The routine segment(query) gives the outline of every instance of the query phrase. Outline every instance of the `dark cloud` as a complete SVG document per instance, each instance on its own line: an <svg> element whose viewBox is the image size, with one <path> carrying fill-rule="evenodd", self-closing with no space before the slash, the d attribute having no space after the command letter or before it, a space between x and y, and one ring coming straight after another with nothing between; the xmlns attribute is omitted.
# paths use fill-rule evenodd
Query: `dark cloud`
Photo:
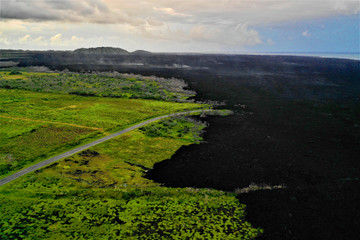
<svg viewBox="0 0 360 240"><path fill-rule="evenodd" d="M39 7L37 2L33 1L28 1L4 0L0 0L0 17L3 19L22 19L45 20L58 20L57 16L48 11L44 11L44 9L40 8Z"/></svg>
<svg viewBox="0 0 360 240"><path fill-rule="evenodd" d="M118 23L136 26L145 25L151 22L164 22L170 24L182 24L230 26L240 23L249 23L249 26L262 25L285 22L294 21L339 15L358 14L360 7L358 1L350 0L319 0L315 1L303 0L280 1L276 0L241 1L237 0L198 0L194 1L186 0L144 0L140 1L120 0L0 0L0 14L2 19L18 19L36 21L56 20L67 22L109 23L113 24Z"/></svg>
<svg viewBox="0 0 360 240"><path fill-rule="evenodd" d="M101 19L96 17L102 14L109 12L109 10L105 4L100 0L32 0L0 0L0 17L3 19L15 19L39 21L53 20L70 21L86 21L88 16L92 22L101 22Z"/></svg>

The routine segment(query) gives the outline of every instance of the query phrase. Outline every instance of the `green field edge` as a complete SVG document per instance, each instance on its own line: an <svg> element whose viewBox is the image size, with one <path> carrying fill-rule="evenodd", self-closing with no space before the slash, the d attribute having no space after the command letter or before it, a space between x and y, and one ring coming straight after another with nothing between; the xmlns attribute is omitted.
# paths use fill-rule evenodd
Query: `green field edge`
<svg viewBox="0 0 360 240"><path fill-rule="evenodd" d="M36 164L56 156L67 152L95 141L115 133L131 127L151 119L163 116L164 115L155 115L143 119L142 121L136 122L132 124L125 125L119 128L114 131L108 132L108 134L104 134L103 133L101 137L88 138L83 142L80 144L64 150L45 157L46 158L41 158L23 166L22 168L15 171L12 171L4 175L0 176L0 180L1 180L11 175L21 171ZM210 105L208 108L204 108L184 109L180 111L167 113L166 115L174 114L189 111L198 111L200 112L198 113L191 113L188 115L198 115L202 113L199 111L205 110L213 110ZM161 121L159 120L158 120L154 122ZM97 131L100 133L102 132Z"/></svg>

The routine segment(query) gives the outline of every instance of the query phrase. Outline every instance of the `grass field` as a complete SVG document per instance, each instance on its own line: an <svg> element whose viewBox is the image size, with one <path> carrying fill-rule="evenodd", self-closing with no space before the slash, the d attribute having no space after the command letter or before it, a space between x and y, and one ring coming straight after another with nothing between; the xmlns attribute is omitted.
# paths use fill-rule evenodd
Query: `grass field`
<svg viewBox="0 0 360 240"><path fill-rule="evenodd" d="M186 239L252 239L261 234L263 230L252 227L245 219L245 206L236 201L235 194L210 189L178 188L166 188L160 184L144 178L145 173L152 168L155 163L168 159L182 146L198 143L202 141L201 133L207 124L189 117L174 117L159 121L122 135L24 176L0 188L0 239ZM50 92L34 92L12 88L0 89L0 170L3 177L20 169L79 145L119 130L149 118L176 112L209 107L208 105L154 100L85 96ZM18 73L6 73L9 81ZM223 111L216 114L225 115L230 113ZM26 76L26 70L21 75Z"/></svg>
<svg viewBox="0 0 360 240"><path fill-rule="evenodd" d="M188 86L184 81L177 79L166 79L155 77L145 77L137 75L113 73L82 74L74 73L37 72L24 68L12 68L10 69L0 70L0 88L29 90L39 92L64 93L85 96L98 96L118 98L134 98L149 99L171 101L184 101L190 97L195 95L195 92L184 89Z"/></svg>
<svg viewBox="0 0 360 240"><path fill-rule="evenodd" d="M43 93L36 93L28 91L13 89L0 89L0 174L4 176L27 165L46 158L91 140L125 128L149 118L166 114L204 107L204 105L189 103L166 102L153 100L133 99L90 97L63 94Z"/></svg>
<svg viewBox="0 0 360 240"><path fill-rule="evenodd" d="M0 237L5 238L67 239L72 238L82 239L117 238L136 238L157 239L161 238L188 239L252 239L260 234L262 230L253 228L245 219L245 206L238 203L234 194L215 190L186 188L182 189L166 188L143 177L144 173L157 162L170 158L179 147L201 141L199 134L206 124L185 118L168 119L120 136L28 175L0 188Z"/></svg>

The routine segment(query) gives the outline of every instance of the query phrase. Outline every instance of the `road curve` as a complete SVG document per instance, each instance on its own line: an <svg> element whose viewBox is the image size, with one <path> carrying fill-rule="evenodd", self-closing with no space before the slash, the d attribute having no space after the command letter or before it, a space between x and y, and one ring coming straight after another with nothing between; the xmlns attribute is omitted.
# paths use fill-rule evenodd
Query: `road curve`
<svg viewBox="0 0 360 240"><path fill-rule="evenodd" d="M153 118L140 123L115 133L94 141L90 143L84 145L73 149L43 161L33 165L20 171L13 174L0 180L0 186L4 185L26 174L48 165L54 162L82 151L101 143L118 136L136 129L153 122L159 120L170 117L189 114L193 113L214 111L210 109L201 110L196 110L165 115Z"/></svg>

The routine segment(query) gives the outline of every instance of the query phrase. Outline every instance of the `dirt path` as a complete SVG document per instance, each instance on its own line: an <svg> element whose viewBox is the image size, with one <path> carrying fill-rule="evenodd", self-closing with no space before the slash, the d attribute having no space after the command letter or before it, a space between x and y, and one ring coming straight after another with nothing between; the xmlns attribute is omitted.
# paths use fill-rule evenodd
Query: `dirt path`
<svg viewBox="0 0 360 240"><path fill-rule="evenodd" d="M131 131L153 122L166 118L176 116L183 115L200 112L208 112L213 110L208 109L206 110L197 110L178 113L164 115L150 119L120 131L89 143L53 157L33 165L20 171L13 174L0 180L0 186L4 185L26 174L48 165L54 162L82 151L101 143L123 134Z"/></svg>
<svg viewBox="0 0 360 240"><path fill-rule="evenodd" d="M90 129L99 131L105 133L103 129L102 128L90 127L81 125L66 123L60 122L56 122L40 120L31 119L18 117L14 117L8 116L0 115L1 118L5 118L9 119L20 120L34 122L38 122L52 124L56 124L70 126L82 128Z"/></svg>

